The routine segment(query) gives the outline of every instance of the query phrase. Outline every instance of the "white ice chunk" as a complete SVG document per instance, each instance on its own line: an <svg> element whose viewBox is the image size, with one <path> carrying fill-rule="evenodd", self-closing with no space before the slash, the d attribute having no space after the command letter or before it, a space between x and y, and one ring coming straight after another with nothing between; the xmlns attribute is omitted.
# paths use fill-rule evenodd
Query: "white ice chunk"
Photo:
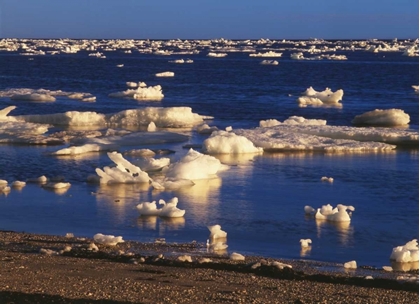
<svg viewBox="0 0 420 304"><path fill-rule="evenodd" d="M300 239L301 248L302 247L309 247L312 242L312 240L310 239Z"/></svg>
<svg viewBox="0 0 420 304"><path fill-rule="evenodd" d="M143 171L138 167L134 165L125 159L121 154L114 151L115 152L108 152L107 154L110 159L116 164L116 167L104 167L102 171L99 167L95 171L100 177L100 183L104 184L109 183L148 183L150 179L147 173Z"/></svg>
<svg viewBox="0 0 420 304"><path fill-rule="evenodd" d="M331 89L327 88L323 91L319 92L315 90L310 86L306 91L302 93L302 96L297 99L297 103L298 103L300 107L305 107L309 105L314 106L323 106L342 107L342 104L339 102L343 99L344 91L340 89L335 92L332 92Z"/></svg>
<svg viewBox="0 0 420 304"><path fill-rule="evenodd" d="M68 182L49 182L43 185L42 186L42 187L52 189L65 189L70 187L72 185Z"/></svg>
<svg viewBox="0 0 420 304"><path fill-rule="evenodd" d="M398 109L391 109L385 110L375 109L377 110L370 111L357 116L352 120L352 124L360 126L360 125L371 126L381 126L386 127L399 126L403 126L407 125L410 121L410 116L402 110Z"/></svg>
<svg viewBox="0 0 420 304"><path fill-rule="evenodd" d="M116 145L112 145L102 144L104 145L96 144L85 144L87 145L78 146L74 146L66 148L61 149L57 151L51 153L51 155L78 155L86 153L93 152L108 151L116 149Z"/></svg>
<svg viewBox="0 0 420 304"><path fill-rule="evenodd" d="M56 98L50 95L46 94L31 93L29 94L16 94L11 96L10 99L13 100L22 100L29 101L48 102L52 102L56 101Z"/></svg>
<svg viewBox="0 0 420 304"><path fill-rule="evenodd" d="M229 255L230 260L239 261L245 261L245 256L244 256L241 254L234 252L232 252L230 256Z"/></svg>
<svg viewBox="0 0 420 304"><path fill-rule="evenodd" d="M130 89L123 91L108 94L109 97L120 98L130 98L138 100L157 100L157 101L161 100L164 96L162 92L162 88L160 85L145 87L140 87L140 86L135 89Z"/></svg>
<svg viewBox="0 0 420 304"><path fill-rule="evenodd" d="M187 255L181 255L183 256L179 256L177 259L182 262L187 262L192 263L192 259L191 256Z"/></svg>
<svg viewBox="0 0 420 304"><path fill-rule="evenodd" d="M262 153L264 149L255 147L253 143L245 137L237 135L231 132L221 131L216 131L211 134L211 136L203 142L203 151L210 154L230 154L253 153Z"/></svg>
<svg viewBox="0 0 420 304"><path fill-rule="evenodd" d="M170 71L165 71L167 72L156 73L155 76L158 77L174 77L175 73Z"/></svg>
<svg viewBox="0 0 420 304"><path fill-rule="evenodd" d="M226 232L222 230L220 225L213 225L206 228L208 228L210 232L209 239L212 240L220 238L227 238L227 232Z"/></svg>
<svg viewBox="0 0 420 304"><path fill-rule="evenodd" d="M161 169L170 165L170 159L168 158L161 158L157 159L151 158L143 158L136 160L132 161L133 164L141 168L141 170L148 172L161 170Z"/></svg>
<svg viewBox="0 0 420 304"><path fill-rule="evenodd" d="M95 242L106 245L113 246L117 245L119 243L123 243L124 241L121 235L116 237L112 235L104 235L100 233L97 234L95 234L94 237L93 236Z"/></svg>
<svg viewBox="0 0 420 304"><path fill-rule="evenodd" d="M137 205L136 207L140 215L159 215L161 211L161 209L158 209L157 206L156 201L151 201L153 202L144 202Z"/></svg>
<svg viewBox="0 0 420 304"><path fill-rule="evenodd" d="M408 262L415 262L419 261L419 251L417 239L413 239L413 240L408 242L404 245L393 248L390 258L391 260L395 260L397 262L407 263Z"/></svg>
<svg viewBox="0 0 420 304"><path fill-rule="evenodd" d="M179 198L175 197L173 198L167 202L166 203L163 199L159 200L159 204L163 205L163 206L159 215L163 217L175 218L184 216L185 212L185 210L180 210L182 209L177 208L178 199Z"/></svg>
<svg viewBox="0 0 420 304"><path fill-rule="evenodd" d="M147 131L150 132L155 132L156 130L156 126L154 122L150 122L148 126L147 127Z"/></svg>
<svg viewBox="0 0 420 304"><path fill-rule="evenodd" d="M269 51L265 53L259 53L249 54L250 57L281 57L282 55L282 53L277 53L273 51Z"/></svg>
<svg viewBox="0 0 420 304"><path fill-rule="evenodd" d="M200 134L210 134L215 131L216 131L220 130L216 127L214 126L210 127L208 124L204 124L197 127L197 132Z"/></svg>
<svg viewBox="0 0 420 304"><path fill-rule="evenodd" d="M418 132L401 130L400 129L351 127L339 126L301 125L278 125L278 126L267 128L258 128L249 130L245 129L234 129L235 134L244 136L253 142L256 147L261 147L265 150L276 150L280 151L295 150L322 151L327 152L365 152L391 150L395 149L395 146L390 144L405 144L418 145Z"/></svg>
<svg viewBox="0 0 420 304"><path fill-rule="evenodd" d="M20 181L15 181L11 183L11 187L16 188L23 188L26 184L26 182Z"/></svg>
<svg viewBox="0 0 420 304"><path fill-rule="evenodd" d="M324 176L321 178L321 181L325 181L331 183L333 183L334 179L332 177L328 177Z"/></svg>
<svg viewBox="0 0 420 304"><path fill-rule="evenodd" d="M260 62L260 64L265 65L278 65L279 63L278 61L274 60L264 60Z"/></svg>
<svg viewBox="0 0 420 304"><path fill-rule="evenodd" d="M209 57L214 57L219 58L226 57L227 55L227 53L218 53L210 52L206 55Z"/></svg>
<svg viewBox="0 0 420 304"><path fill-rule="evenodd" d="M225 170L228 168L224 165L222 165L220 161L214 157L207 155L202 154L192 149L190 149L186 155L181 159L177 162L169 166L166 175L167 179L172 181L179 180L193 180L213 178L217 173L219 171Z"/></svg>
<svg viewBox="0 0 420 304"><path fill-rule="evenodd" d="M357 264L355 260L354 260L344 263L344 268L349 269L355 269L357 268Z"/></svg>

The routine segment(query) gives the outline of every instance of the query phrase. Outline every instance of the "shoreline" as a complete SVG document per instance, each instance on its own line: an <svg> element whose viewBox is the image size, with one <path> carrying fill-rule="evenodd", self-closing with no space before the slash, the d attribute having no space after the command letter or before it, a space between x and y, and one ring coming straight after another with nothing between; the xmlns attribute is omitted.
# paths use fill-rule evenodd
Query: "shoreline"
<svg viewBox="0 0 420 304"><path fill-rule="evenodd" d="M101 245L95 242L99 250L89 250L93 239L61 236L34 234L22 232L0 231L0 299L4 302L29 303L89 303L109 301L115 303L218 303L228 301L238 303L309 303L326 301L330 303L334 302L371 303L417 303L419 295L418 270L406 272L398 271L389 272L365 267L346 271L338 264L299 260L287 260L266 258L255 256L246 256L244 261L233 261L226 255L207 254L205 245L194 242L182 244L158 242L152 243L144 243L129 241L112 246ZM182 262L177 257L187 255L191 258L192 262ZM211 259L205 262L201 259Z"/></svg>

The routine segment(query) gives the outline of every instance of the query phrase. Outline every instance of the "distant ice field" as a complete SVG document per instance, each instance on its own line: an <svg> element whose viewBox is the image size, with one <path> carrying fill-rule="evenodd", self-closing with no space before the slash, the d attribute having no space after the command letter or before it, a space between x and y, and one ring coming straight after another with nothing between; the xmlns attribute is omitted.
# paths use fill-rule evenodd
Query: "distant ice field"
<svg viewBox="0 0 420 304"><path fill-rule="evenodd" d="M165 238L167 242L205 242L209 236L208 225L219 224L227 234L227 252L285 258L318 260L341 263L356 260L358 265L390 266L389 258L393 248L418 237L419 202L418 139L419 113L419 96L413 87L419 84L418 43L415 51L410 49L416 42L368 41L357 43L353 51L347 42L282 42L258 41L226 43L220 40L205 44L177 42L159 42L152 48L147 42L113 50L98 40L97 47L67 53L57 44L49 48L29 41L26 48L6 51L5 44L22 46L22 42L0 42L0 141L0 180L23 181L43 175L50 177L62 176L71 188L53 190L31 183L20 189L13 187L9 193L0 193L0 229L64 235L68 233L91 237L96 234L123 236L124 240L153 241L157 238ZM274 126L276 141L287 131L295 130L294 145L302 144L302 150L230 154L211 154L229 168L208 179L194 181L195 186L161 190L154 189L148 184L103 184L87 183L88 176L96 174L95 169L112 165L106 151L120 151L129 162L139 159L140 155L124 153L135 149L170 150L175 153L156 155L155 159L168 157L172 165L184 157L192 146L199 152L210 135L197 129L202 122L222 130L232 126L231 133L244 136L254 144L269 147L270 138L264 138L256 131L262 120L284 121L292 116L326 121L327 126L350 127L355 116L374 110L398 109L409 115L409 125L381 129L369 126L386 134L408 132L418 140L396 148L377 143L382 148L327 153L310 146L318 143L298 134L311 128L303 126ZM91 117L100 117L101 125L69 125L47 122L38 129L22 121L29 115L48 115L72 111L95 112ZM327 204L342 204L356 207L348 223L320 222L304 214L306 204L317 208ZM186 211L182 218L140 217L136 208L139 203L162 199L167 201L178 196L178 207ZM300 107L296 100L310 87L320 93L327 88L344 91L339 107L323 104ZM135 98L133 91L142 81L146 87L160 86L163 97ZM93 143L99 151L73 155L50 155L61 149ZM303 51L305 59L321 54L345 55L348 60L294 60L290 55ZM269 52L282 53L277 65L260 64L262 59L248 55ZM59 135L54 145L39 144L40 138ZM311 250L301 250L299 239L312 239ZM148 173L153 180L160 181L166 176L164 171ZM164 70L174 72L174 77L155 77ZM325 137L322 145L337 145L334 138ZM174 108L174 112L155 111L149 107ZM16 105L7 116L1 116L1 110ZM325 136L327 132L311 126L312 132ZM149 120L156 124L158 132L153 135ZM323 176L333 177L333 183L320 181ZM173 64L179 59L190 60L189 64ZM222 57L206 55L211 52L228 54ZM29 140L31 130L41 137ZM191 111L177 111L181 107L189 107ZM128 92L115 97L111 95L117 92ZM175 125L160 127L169 121ZM34 55L42 49L47 54ZM61 52L51 56L51 49ZM149 113L141 119L135 115ZM385 50L385 45L392 46L393 50ZM309 51L312 44L317 51ZM104 55L88 55L98 52Z"/></svg>

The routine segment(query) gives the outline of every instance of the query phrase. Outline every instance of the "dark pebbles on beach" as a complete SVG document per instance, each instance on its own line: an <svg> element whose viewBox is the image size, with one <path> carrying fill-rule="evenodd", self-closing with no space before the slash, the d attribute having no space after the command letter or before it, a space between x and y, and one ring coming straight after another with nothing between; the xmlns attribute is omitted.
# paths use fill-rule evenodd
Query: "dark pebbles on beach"
<svg viewBox="0 0 420 304"><path fill-rule="evenodd" d="M197 262L204 257L199 244L146 244L131 242L126 242L113 247L100 245L98 252L87 250L92 240L9 232L0 232L0 303L208 303L419 303L418 282L409 283L395 280L397 274L379 275L383 273L377 270L378 274L374 279L368 280L361 276L353 276L343 273L330 273L319 271L309 265L302 266L300 261L282 262L294 266L281 269L271 266L270 262L256 257L246 257L246 261L233 261L224 256L207 256L212 262L202 263ZM178 261L177 256L189 254L194 259L192 263Z"/></svg>

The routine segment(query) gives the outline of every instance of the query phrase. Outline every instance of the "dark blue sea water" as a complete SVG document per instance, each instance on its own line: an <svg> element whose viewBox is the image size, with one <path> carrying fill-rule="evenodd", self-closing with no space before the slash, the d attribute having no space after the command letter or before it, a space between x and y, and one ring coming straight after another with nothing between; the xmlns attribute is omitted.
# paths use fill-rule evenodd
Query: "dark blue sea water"
<svg viewBox="0 0 420 304"><path fill-rule="evenodd" d="M46 154L58 147L0 145L0 179L21 180L42 175L52 176L63 175L73 186L62 195L29 184L20 191L13 189L9 195L0 195L0 229L63 235L68 232L90 237L97 233L120 235L127 240L151 241L162 236L169 242L206 242L209 232L205 225L220 224L228 234L228 252L286 258L298 258L343 263L354 259L361 265L381 266L390 264L389 257L393 248L418 237L419 201L418 148L399 148L393 152L377 153L328 155L321 153L265 153L261 155L217 156L223 162L233 165L216 179L200 181L193 188L155 193L146 185L126 185L102 186L86 184L86 177L110 162L105 153L74 157L53 157ZM290 59L290 51L284 51L277 67L258 64L263 59L249 57L249 53L231 53L225 58L206 57L207 51L194 55L161 56L137 53L126 54L121 51L103 52L107 59L91 58L85 50L75 54L33 56L33 61L15 52L0 51L0 90L24 88L87 92L97 97L96 103L85 103L63 97L52 103L38 103L0 98L0 108L17 105L10 115L61 113L67 111L91 111L107 113L147 106L171 107L188 106L196 113L215 117L208 123L219 127L256 128L260 120L275 119L282 121L293 115L326 120L329 125L349 126L355 116L374 109L401 109L411 116L410 128L419 131L419 97L410 86L419 84L419 57L407 57L398 52L341 51L348 57L347 61L298 61ZM298 108L296 98L311 85L320 92L327 88L344 90L343 108ZM306 204L317 208L327 203L353 205L356 209L349 224L318 223L312 218L305 217L303 208ZM179 208L187 210L183 219L140 218L135 208L139 202L170 198L179 197ZM129 99L109 98L109 93L125 90L127 81L143 81L150 85L161 85L165 96L161 101L141 102ZM178 159L188 151L182 148L185 143L142 147L125 147L121 149L144 148L168 148L177 152L171 158ZM311 251L301 253L300 238L311 238L313 243ZM192 132L189 143L201 143L207 137ZM175 71L173 78L156 78L155 72ZM192 58L194 64L172 64L168 60ZM319 182L322 176L334 176L334 184ZM117 68L116 64L124 64L124 68Z"/></svg>

